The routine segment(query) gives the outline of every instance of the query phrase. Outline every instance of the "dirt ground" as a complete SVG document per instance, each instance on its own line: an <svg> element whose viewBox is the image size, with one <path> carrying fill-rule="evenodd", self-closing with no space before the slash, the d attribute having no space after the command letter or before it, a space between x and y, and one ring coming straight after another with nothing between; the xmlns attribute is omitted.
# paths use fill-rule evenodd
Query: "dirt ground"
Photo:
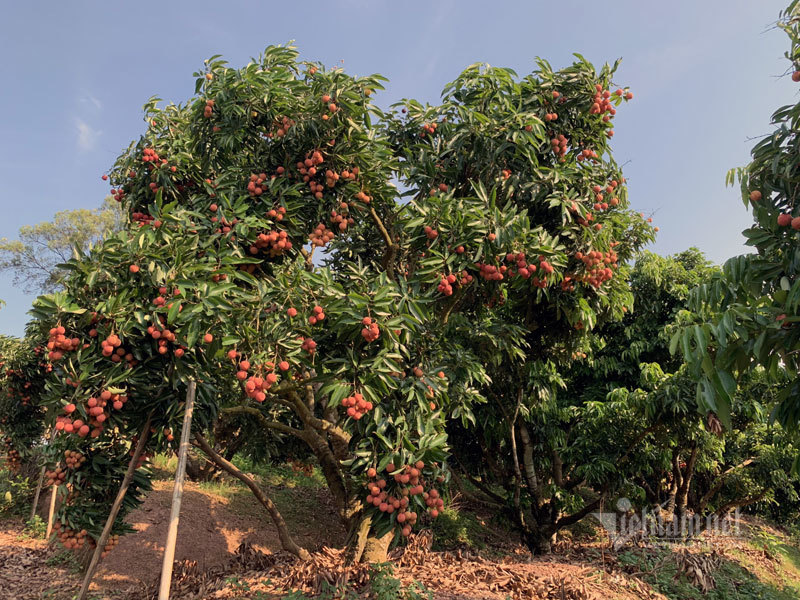
<svg viewBox="0 0 800 600"><path fill-rule="evenodd" d="M299 590L311 596L326 586L349 582L358 590L367 581L368 566L345 567L342 552L344 532L336 523L320 518L333 512L320 507L329 502L324 491L305 488L278 488L271 491L281 496L284 514L298 543L313 552L311 561L301 562L280 551L279 541L263 510L238 486L213 487L187 483L182 507L173 580L172 600L243 599L271 600L284 597L288 590ZM665 599L642 580L615 566L614 556L598 556L598 547L574 545L567 551L547 557L533 557L506 538L501 552L478 553L464 549L445 552L433 552L430 531L413 536L408 546L391 553L394 575L407 585L420 581L439 600L608 600ZM136 532L123 537L101 565L90 593L91 600L153 600L156 593L170 508L172 482L157 480L142 506L127 517ZM0 600L72 600L81 584L77 566L66 552L26 535L19 521L0 522ZM746 544L747 552L759 552ZM771 564L762 558L765 568Z"/></svg>

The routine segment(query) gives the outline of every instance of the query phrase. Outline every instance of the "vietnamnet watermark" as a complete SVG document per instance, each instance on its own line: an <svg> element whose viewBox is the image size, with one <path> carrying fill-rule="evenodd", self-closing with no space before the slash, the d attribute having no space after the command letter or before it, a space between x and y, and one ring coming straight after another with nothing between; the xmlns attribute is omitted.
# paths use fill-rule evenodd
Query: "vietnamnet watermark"
<svg viewBox="0 0 800 600"><path fill-rule="evenodd" d="M711 514L706 516L690 514L679 515L675 512L666 510L667 503L653 507L643 507L640 513L633 510L631 501L626 498L620 498L616 503L616 511L603 511L591 513L601 524L607 532L613 545L646 538L653 542L682 542L696 537L705 532L711 533L717 537L742 538L740 528L740 512L738 508L724 515Z"/></svg>

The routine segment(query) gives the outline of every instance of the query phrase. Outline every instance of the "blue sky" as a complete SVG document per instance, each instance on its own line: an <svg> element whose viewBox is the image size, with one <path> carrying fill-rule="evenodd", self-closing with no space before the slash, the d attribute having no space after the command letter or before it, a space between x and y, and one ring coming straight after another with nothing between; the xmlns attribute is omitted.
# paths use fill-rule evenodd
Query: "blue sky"
<svg viewBox="0 0 800 600"><path fill-rule="evenodd" d="M378 102L384 106L404 96L435 102L442 87L467 65L480 61L529 73L536 55L559 67L568 64L575 51L597 64L623 57L616 83L630 86L636 98L618 112L613 153L624 166L634 207L651 214L661 230L653 251L670 254L695 244L717 262L743 251L741 232L750 221L736 190L723 186L726 169L746 164L753 137L767 132L769 115L779 106L794 101L797 87L785 76L787 37L770 27L788 0L675 0L661 3L625 0L596 3L577 0L541 1L432 0L428 1L338 0L297 2L174 0L159 3L101 2L44 2L5 2L0 21L0 79L3 83L0 98L0 237L14 237L20 226L49 219L58 210L98 206L109 188L99 178L123 148L144 130L140 107L152 95L178 102L193 94L193 74L211 54L221 54L237 67L269 45L294 40L304 59L341 64L353 74L381 73L391 80ZM21 334L32 298L13 288L10 278L0 277L0 296L8 305L0 310L0 333Z"/></svg>

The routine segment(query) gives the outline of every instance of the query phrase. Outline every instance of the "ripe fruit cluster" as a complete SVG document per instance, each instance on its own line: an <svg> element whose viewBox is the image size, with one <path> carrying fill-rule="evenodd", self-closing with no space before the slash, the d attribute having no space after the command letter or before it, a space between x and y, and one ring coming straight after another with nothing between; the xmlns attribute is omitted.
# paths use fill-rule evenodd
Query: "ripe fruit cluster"
<svg viewBox="0 0 800 600"><path fill-rule="evenodd" d="M54 486L58 486L62 484L66 477L67 471L58 466L53 470L45 470L45 476L48 481L48 485Z"/></svg>
<svg viewBox="0 0 800 600"><path fill-rule="evenodd" d="M210 118L213 114L213 110L215 103L216 102L212 99L208 99L210 100L207 100L204 108L204 117L206 118Z"/></svg>
<svg viewBox="0 0 800 600"><path fill-rule="evenodd" d="M311 355L315 353L317 345L315 341L311 337L307 338L301 337L302 345L301 343L301 348Z"/></svg>
<svg viewBox="0 0 800 600"><path fill-rule="evenodd" d="M257 254L261 251L266 250L269 257L276 257L281 255L286 251L292 249L292 243L288 238L288 233L284 230L274 230L267 233L260 233L257 237L254 243L250 246L249 251L252 254Z"/></svg>
<svg viewBox="0 0 800 600"><path fill-rule="evenodd" d="M608 89L603 89L602 85L596 84L595 86L596 92L593 98L594 101L590 109L590 114L604 114L603 120L607 122L617 113L611 101L611 93ZM618 90L616 95L620 96L623 94L622 90Z"/></svg>
<svg viewBox="0 0 800 600"><path fill-rule="evenodd" d="M367 343L370 343L377 340L380 335L380 331L377 322L368 316L363 318L361 322L364 327L361 331L361 335Z"/></svg>
<svg viewBox="0 0 800 600"><path fill-rule="evenodd" d="M96 545L95 541L88 535L86 530L75 531L57 521L53 526L54 531L62 545L67 549L72 550L77 550L88 544L93 549ZM111 536L115 539L115 543L119 536ZM103 552L103 558L108 553ZM109 543L112 542L110 537Z"/></svg>
<svg viewBox="0 0 800 600"><path fill-rule="evenodd" d="M101 343L102 353L104 357L109 357L114 363L121 362L124 358L127 362L128 369L134 367L137 363L132 353L128 352L122 347L120 338L114 334L111 334L104 340Z"/></svg>
<svg viewBox="0 0 800 600"><path fill-rule="evenodd" d="M618 255L613 249L605 253L595 250L585 254L580 252L575 253L575 258L583 262L586 269L586 273L577 279L596 288L601 287L604 282L612 278L614 273L612 269L617 268L618 264Z"/></svg>
<svg viewBox="0 0 800 600"><path fill-rule="evenodd" d="M132 221L137 222L140 227L154 223L154 217L146 213L140 212L133 212L131 216Z"/></svg>
<svg viewBox="0 0 800 600"><path fill-rule="evenodd" d="M355 195L355 199L360 201L368 205L371 201L371 196L367 195L363 190L361 191L360 191Z"/></svg>
<svg viewBox="0 0 800 600"><path fill-rule="evenodd" d="M268 218L272 218L278 221L282 221L286 213L286 207L281 206L276 209L270 209L266 215Z"/></svg>
<svg viewBox="0 0 800 600"><path fill-rule="evenodd" d="M599 161L599 157L596 151L589 149L583 149L576 159L580 162L591 159L595 161Z"/></svg>
<svg viewBox="0 0 800 600"><path fill-rule="evenodd" d="M567 151L568 139L562 134L553 137L550 141L554 153L559 157L564 157Z"/></svg>
<svg viewBox="0 0 800 600"><path fill-rule="evenodd" d="M58 326L49 330L49 337L47 345L48 351L48 359L52 361L60 360L63 356L64 352L77 350L80 345L80 340L77 338L67 338L65 335L66 331L63 326Z"/></svg>
<svg viewBox="0 0 800 600"><path fill-rule="evenodd" d="M442 275L440 282L437 287L438 291L446 296L451 296L453 293L452 284L455 284L457 281L457 277L453 273L448 275Z"/></svg>
<svg viewBox="0 0 800 600"><path fill-rule="evenodd" d="M322 307L318 305L313 307L312 314L308 319L309 325L315 325L319 321L324 320L326 316Z"/></svg>
<svg viewBox="0 0 800 600"><path fill-rule="evenodd" d="M336 236L332 230L328 230L324 224L319 223L310 235L309 238L312 246L323 247L332 240Z"/></svg>
<svg viewBox="0 0 800 600"><path fill-rule="evenodd" d="M361 419L367 412L373 408L373 404L370 402L365 400L361 393L356 393L351 396L347 397L342 400L342 406L346 408L348 416L356 420Z"/></svg>
<svg viewBox="0 0 800 600"><path fill-rule="evenodd" d="M396 512L395 520L404 536L410 535L412 526L418 521L417 513L409 509L410 496L421 495L429 509L430 517L437 518L444 503L437 489L426 490L422 474L425 464L422 460L412 465L405 465L398 468L392 463L388 464L385 470L394 480L399 492L399 497L390 496L386 491L387 481L383 478L379 478L376 468L368 468L367 475L370 480L366 485L369 493L366 498L366 502L376 507L382 512L390 515Z"/></svg>
<svg viewBox="0 0 800 600"><path fill-rule="evenodd" d="M76 469L80 467L86 460L85 456L79 452L70 450L65 450L65 463L67 468Z"/></svg>
<svg viewBox="0 0 800 600"><path fill-rule="evenodd" d="M263 186L267 178L265 172L260 174L251 174L247 185L247 189L250 196L253 197L259 196L263 193L265 188Z"/></svg>
<svg viewBox="0 0 800 600"><path fill-rule="evenodd" d="M419 137L426 137L426 135L431 135L435 134L436 130L438 127L438 123L432 122L434 123L429 123L423 124L421 132Z"/></svg>
<svg viewBox="0 0 800 600"><path fill-rule="evenodd" d="M274 365L271 361L257 368L258 372L267 372L266 376L250 375L251 363L247 360L241 360L238 364L238 370L236 374L237 379L243 382L245 393L248 397L255 400L260 403L266 401L266 393L272 385L277 382L278 377L273 371ZM239 355L236 350L230 350L227 354L229 359L236 361Z"/></svg>
<svg viewBox="0 0 800 600"><path fill-rule="evenodd" d="M335 210L331 210L331 220L334 226L338 227L339 231L344 232L348 226L354 224L354 219L351 217L349 217L345 214L340 214ZM341 203L341 207L343 208L345 212L348 210L348 205L345 203Z"/></svg>
<svg viewBox="0 0 800 600"><path fill-rule="evenodd" d="M108 390L102 390L97 397L91 397L87 399L85 410L89 417L87 423L80 418L72 420L69 416L76 411L76 405L72 403L66 405L63 409L65 415L57 417L56 430L66 433L74 433L82 437L89 435L94 439L101 434L108 416L105 410L110 402L114 410L121 410L128 400L128 395L115 394Z"/></svg>
<svg viewBox="0 0 800 600"><path fill-rule="evenodd" d="M782 227L790 226L796 230L800 230L800 217L792 217L792 215L787 213L783 213L778 216L777 221L778 225Z"/></svg>
<svg viewBox="0 0 800 600"><path fill-rule="evenodd" d="M161 159L159 155L155 152L154 148L146 147L143 151L142 161L146 163L157 163L166 164L166 159Z"/></svg>
<svg viewBox="0 0 800 600"><path fill-rule="evenodd" d="M277 129L276 130L275 135L280 138L284 137L288 132L291 127L295 124L295 121L286 116L283 116L280 121L276 121L274 125ZM273 133L269 133L269 137L272 137Z"/></svg>
<svg viewBox="0 0 800 600"><path fill-rule="evenodd" d="M432 227L425 225L424 230L426 236L429 240L433 240L437 238L438 236L438 231Z"/></svg>

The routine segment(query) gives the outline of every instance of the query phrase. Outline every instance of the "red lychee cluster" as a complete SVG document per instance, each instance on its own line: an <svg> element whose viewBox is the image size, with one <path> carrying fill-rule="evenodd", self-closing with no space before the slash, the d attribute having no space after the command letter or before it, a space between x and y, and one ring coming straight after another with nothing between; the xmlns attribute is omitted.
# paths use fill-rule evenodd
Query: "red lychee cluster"
<svg viewBox="0 0 800 600"><path fill-rule="evenodd" d="M437 238L439 234L437 230L431 227L426 225L424 228L424 231L426 236L429 240L433 240Z"/></svg>
<svg viewBox="0 0 800 600"><path fill-rule="evenodd" d="M611 118L617 113L611 101L611 91L603 89L602 85L596 84L595 86L596 92L593 99L594 101L590 109L590 114L604 114L603 120L607 122ZM617 95L622 95L621 93Z"/></svg>
<svg viewBox="0 0 800 600"><path fill-rule="evenodd" d="M80 345L80 340L77 338L67 338L65 335L66 331L63 326L58 326L49 330L49 337L47 345L48 351L48 359L52 361L60 360L63 356L64 352L77 350Z"/></svg>
<svg viewBox="0 0 800 600"><path fill-rule="evenodd" d="M204 108L204 117L206 118L210 118L213 114L213 110L215 103L216 102L212 99L208 99L210 100L207 100Z"/></svg>
<svg viewBox="0 0 800 600"><path fill-rule="evenodd" d="M295 124L295 121L284 115L279 121L276 121L274 125L277 129L275 135L280 138L284 137L288 132L291 127ZM270 131L269 137L274 136Z"/></svg>
<svg viewBox="0 0 800 600"><path fill-rule="evenodd" d="M367 475L370 480L366 486L369 493L366 498L367 503L371 504L382 512L389 514L397 513L395 519L404 536L410 535L412 526L417 522L418 516L416 512L409 510L410 496L421 495L429 509L430 517L437 518L444 503L436 489L425 490L425 483L422 477L422 470L425 466L424 461L418 461L412 465L407 465L397 468L391 463L386 466L386 472L393 478L399 489L399 497L390 496L386 491L387 483L384 478L378 478L378 474L375 468L368 469Z"/></svg>
<svg viewBox="0 0 800 600"><path fill-rule="evenodd" d="M121 202L124 198L125 197L125 193L123 189L121 188L117 188L119 189L112 189L111 188L110 193L114 200L118 201L116 202Z"/></svg>
<svg viewBox="0 0 800 600"><path fill-rule="evenodd" d="M315 341L311 337L307 338L301 337L302 345L301 343L301 348L311 355L315 353L317 345Z"/></svg>
<svg viewBox="0 0 800 600"><path fill-rule="evenodd" d="M499 267L493 265L481 263L476 263L476 266L479 270L479 276L488 281L500 281L504 279L504 274L508 269L504 264Z"/></svg>
<svg viewBox="0 0 800 600"><path fill-rule="evenodd" d="M133 212L131 216L132 220L138 223L139 227L140 227L154 223L154 217L146 213L140 212Z"/></svg>
<svg viewBox="0 0 800 600"><path fill-rule="evenodd" d="M260 403L266 401L266 393L272 385L276 383L278 379L277 375L273 372L274 364L269 362L262 366L257 368L260 373L267 371L266 376L254 375L249 374L251 367L250 361L243 360L238 363L238 369L236 376L239 381L242 381L246 395ZM230 350L227 355L230 359L235 361L239 355L235 350Z"/></svg>
<svg viewBox="0 0 800 600"><path fill-rule="evenodd" d="M168 353L169 349L169 343L177 341L175 333L160 323L159 326L152 325L147 328L147 332L153 339L157 341L158 347L158 353L163 355ZM185 348L180 347L175 350L174 354L179 358L185 354Z"/></svg>
<svg viewBox="0 0 800 600"><path fill-rule="evenodd" d="M567 153L568 140L562 133L557 136L553 137L550 141L554 153L559 157L563 157Z"/></svg>
<svg viewBox="0 0 800 600"><path fill-rule="evenodd" d="M360 201L366 204L370 203L372 198L368 195L362 190L355 195L355 199Z"/></svg>
<svg viewBox="0 0 800 600"><path fill-rule="evenodd" d="M114 362L121 362L124 358L128 363L129 367L135 366L136 362L132 353L128 352L122 347L120 338L114 334L110 334L105 340L101 341L102 355L109 358Z"/></svg>
<svg viewBox="0 0 800 600"><path fill-rule="evenodd" d="M368 344L378 339L380 335L380 331L377 322L373 319L369 317L364 317L361 322L364 327L361 331L361 335Z"/></svg>
<svg viewBox="0 0 800 600"><path fill-rule="evenodd" d="M618 264L618 255L613 249L605 253L594 250L585 254L580 252L575 253L576 259L581 260L586 268L586 273L578 279L598 289L605 282L611 279L614 273L613 269L617 268Z"/></svg>
<svg viewBox="0 0 800 600"><path fill-rule="evenodd" d="M423 124L422 129L420 133L420 137L426 137L426 135L431 135L435 134L436 130L438 127L438 123L432 122L434 123L429 123Z"/></svg>
<svg viewBox="0 0 800 600"><path fill-rule="evenodd" d="M322 307L318 305L315 305L312 310L312 315L308 319L309 325L314 325L318 322L324 320L326 316Z"/></svg>
<svg viewBox="0 0 800 600"><path fill-rule="evenodd" d="M307 154L305 159L296 163L299 174L303 177L303 182L310 182L311 178L317 175L318 169L316 168L324 163L324 158L319 150L313 150Z"/></svg>
<svg viewBox="0 0 800 600"><path fill-rule="evenodd" d="M599 157L596 151L589 149L583 149L576 159L580 162L590 159L597 161Z"/></svg>
<svg viewBox="0 0 800 600"><path fill-rule="evenodd" d="M258 174L251 174L249 180L247 187L248 192L251 197L259 196L263 193L265 188L263 186L267 178L266 173L262 173Z"/></svg>
<svg viewBox="0 0 800 600"><path fill-rule="evenodd" d="M282 221L284 219L286 212L286 207L280 206L276 209L270 209L266 214L267 218L272 218L278 221Z"/></svg>
<svg viewBox="0 0 800 600"><path fill-rule="evenodd" d="M284 230L274 230L267 233L260 233L253 244L249 247L249 252L255 255L262 251L266 251L269 257L276 257L281 255L286 251L291 249L293 245L288 238L288 233Z"/></svg>
<svg viewBox="0 0 800 600"><path fill-rule="evenodd" d="M373 404L370 402L365 400L362 394L357 392L351 396L347 397L342 400L342 406L346 408L348 416L356 420L361 419L367 412L373 408Z"/></svg>
<svg viewBox="0 0 800 600"><path fill-rule="evenodd" d="M342 232L346 231L348 226L354 224L354 219L347 216L348 205L345 203L341 203L345 214L340 214L335 210L331 210L331 220L334 226L338 228Z"/></svg>
<svg viewBox="0 0 800 600"><path fill-rule="evenodd" d="M446 296L451 296L453 293L452 285L457 282L457 277L453 273L448 275L442 275L440 282L437 287L438 291Z"/></svg>
<svg viewBox="0 0 800 600"><path fill-rule="evenodd" d="M778 216L777 221L778 225L782 227L790 226L796 230L800 230L800 217L795 217L793 218L791 214L784 213Z"/></svg>
<svg viewBox="0 0 800 600"><path fill-rule="evenodd" d="M154 149L149 147L145 147L143 151L142 161L146 163L159 163L164 164L167 162L166 159L161 159Z"/></svg>
<svg viewBox="0 0 800 600"><path fill-rule="evenodd" d="M314 230L309 236L309 239L312 245L318 247L323 247L332 240L336 236L332 230L328 230L324 224L319 223Z"/></svg>

